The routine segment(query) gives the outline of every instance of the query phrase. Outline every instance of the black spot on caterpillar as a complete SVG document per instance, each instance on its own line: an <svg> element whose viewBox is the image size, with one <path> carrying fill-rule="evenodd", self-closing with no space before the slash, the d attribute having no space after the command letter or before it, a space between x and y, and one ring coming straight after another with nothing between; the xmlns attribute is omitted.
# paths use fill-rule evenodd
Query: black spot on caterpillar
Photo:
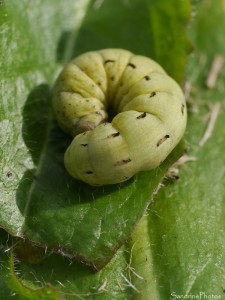
<svg viewBox="0 0 225 300"><path fill-rule="evenodd" d="M86 174L93 174L93 171L86 171Z"/></svg>
<svg viewBox="0 0 225 300"><path fill-rule="evenodd" d="M148 76L144 76L144 79L148 81L149 79L150 81L150 77Z"/></svg>
<svg viewBox="0 0 225 300"><path fill-rule="evenodd" d="M129 63L126 65L134 69L137 67L133 64L131 63L130 63Z"/></svg>
<svg viewBox="0 0 225 300"><path fill-rule="evenodd" d="M128 159L118 161L113 165L116 166L121 166L128 163L132 161L129 157Z"/></svg>
<svg viewBox="0 0 225 300"><path fill-rule="evenodd" d="M184 108L185 108L184 104L182 104L181 109L182 116L184 113Z"/></svg>
<svg viewBox="0 0 225 300"><path fill-rule="evenodd" d="M137 117L135 118L137 119L141 119L146 117L147 113L145 112L143 113Z"/></svg>
<svg viewBox="0 0 225 300"><path fill-rule="evenodd" d="M115 61L116 60L112 60L108 59L107 61L106 59L104 63L106 64L109 63L114 63Z"/></svg>
<svg viewBox="0 0 225 300"><path fill-rule="evenodd" d="M168 135L166 135L157 142L157 147L158 147L169 138L170 138L170 135L166 134Z"/></svg>
<svg viewBox="0 0 225 300"><path fill-rule="evenodd" d="M152 92L150 95L150 97L154 97L156 94L156 92Z"/></svg>
<svg viewBox="0 0 225 300"><path fill-rule="evenodd" d="M84 147L85 147L89 144L85 143L87 144L79 144Z"/></svg>
<svg viewBox="0 0 225 300"><path fill-rule="evenodd" d="M111 137L117 137L121 135L119 134L121 133L117 132L115 133L114 133L108 136L108 138Z"/></svg>

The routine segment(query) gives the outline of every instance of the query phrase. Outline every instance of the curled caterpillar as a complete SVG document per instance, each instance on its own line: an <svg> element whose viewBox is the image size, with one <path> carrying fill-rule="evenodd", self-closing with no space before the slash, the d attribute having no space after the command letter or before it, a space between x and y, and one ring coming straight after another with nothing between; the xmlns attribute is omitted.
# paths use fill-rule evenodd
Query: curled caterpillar
<svg viewBox="0 0 225 300"><path fill-rule="evenodd" d="M187 115L185 99L180 87L172 78L168 76L161 66L149 58L134 54L126 50L118 49L105 49L102 50L84 53L73 60L63 69L56 81L53 91L53 109L57 120L61 128L74 137L73 141L66 151L64 159L66 169L73 177L94 186L119 183L127 180L138 172L155 168L163 161L179 142L186 128ZM113 120L107 122L109 117Z"/></svg>

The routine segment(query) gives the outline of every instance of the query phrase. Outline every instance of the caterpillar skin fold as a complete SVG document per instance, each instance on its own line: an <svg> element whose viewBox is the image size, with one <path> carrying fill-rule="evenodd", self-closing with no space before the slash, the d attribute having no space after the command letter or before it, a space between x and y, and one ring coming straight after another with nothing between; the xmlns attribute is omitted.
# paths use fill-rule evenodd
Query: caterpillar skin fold
<svg viewBox="0 0 225 300"><path fill-rule="evenodd" d="M105 49L85 53L72 60L62 71L56 81L53 91L53 110L59 125L64 131L72 135L74 139L66 151L64 161L67 171L75 178L83 181L93 186L97 186L120 183L127 180L138 172L152 169L158 166L170 153L182 138L186 127L187 113L184 95L180 87L163 69L159 64L149 58L134 54L124 49ZM108 114L114 115L113 121L108 122Z"/></svg>

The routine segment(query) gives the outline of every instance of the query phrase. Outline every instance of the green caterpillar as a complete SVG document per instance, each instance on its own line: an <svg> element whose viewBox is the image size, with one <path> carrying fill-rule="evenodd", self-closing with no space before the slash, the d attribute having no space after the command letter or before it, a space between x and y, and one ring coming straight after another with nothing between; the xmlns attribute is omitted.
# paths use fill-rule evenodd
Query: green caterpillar
<svg viewBox="0 0 225 300"><path fill-rule="evenodd" d="M61 128L74 137L73 141L66 151L64 159L66 169L73 177L94 186L119 183L127 180L138 172L155 168L163 161L179 142L185 131L187 119L186 103L181 88L172 78L168 76L161 66L149 58L134 54L126 50L118 49L104 49L97 51L84 53L73 60L63 69L56 81L53 92L53 109L57 120ZM115 115L110 124L108 120L108 113Z"/></svg>

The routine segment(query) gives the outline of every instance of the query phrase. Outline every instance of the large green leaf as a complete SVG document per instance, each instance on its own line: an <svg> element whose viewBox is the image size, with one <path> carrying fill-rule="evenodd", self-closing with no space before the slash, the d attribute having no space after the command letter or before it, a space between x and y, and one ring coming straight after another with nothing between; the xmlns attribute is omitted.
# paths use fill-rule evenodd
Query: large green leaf
<svg viewBox="0 0 225 300"><path fill-rule="evenodd" d="M176 5L168 5L165 1L135 0L131 2L109 0L104 2L94 1L68 1L66 5L60 0L54 2L39 0L29 5L25 0L15 5L15 1L7 1L1 11L1 29L3 33L1 48L3 67L2 95L3 108L1 112L2 148L2 195L0 203L0 218L1 226L14 235L26 237L35 242L68 255L72 255L98 269L105 265L112 257L117 250L129 237L135 225L141 218L166 170L182 154L182 146L178 147L169 159L154 171L141 173L126 183L99 188L93 188L72 179L66 172L63 165L63 154L70 141L69 137L62 133L52 119L51 106L50 87L59 68L59 63L67 61L73 56L85 51L107 47L121 47L152 57L160 62L174 78L180 81L183 74L186 57L186 49L189 45L183 28L189 15L189 1L178 2L173 0ZM85 16L80 27L81 15Z"/></svg>
<svg viewBox="0 0 225 300"><path fill-rule="evenodd" d="M16 267L21 274L23 284L29 287L40 287L49 282L63 292L65 299L152 299L156 300L181 299L224 299L225 258L224 251L224 201L225 197L224 182L225 167L224 154L225 141L224 128L224 77L225 73L224 66L219 76L214 89L208 90L204 83L214 55L225 53L224 31L225 25L225 0L207 0L198 2L193 8L193 17L190 34L196 49L188 61L187 79L192 85L189 110L189 119L187 133L185 138L190 148L189 155L198 160L182 165L180 172L180 180L174 184L168 183L160 191L154 203L136 228L129 242L121 247L109 264L97 273L86 267L54 254L45 257L41 264L33 265L27 262L17 263ZM201 148L199 143L208 125L208 105L212 106L219 103L221 108L210 138ZM0 276L0 295L4 299L9 299L9 291ZM7 256L1 257L1 264L7 260ZM7 271L0 267L0 273Z"/></svg>

